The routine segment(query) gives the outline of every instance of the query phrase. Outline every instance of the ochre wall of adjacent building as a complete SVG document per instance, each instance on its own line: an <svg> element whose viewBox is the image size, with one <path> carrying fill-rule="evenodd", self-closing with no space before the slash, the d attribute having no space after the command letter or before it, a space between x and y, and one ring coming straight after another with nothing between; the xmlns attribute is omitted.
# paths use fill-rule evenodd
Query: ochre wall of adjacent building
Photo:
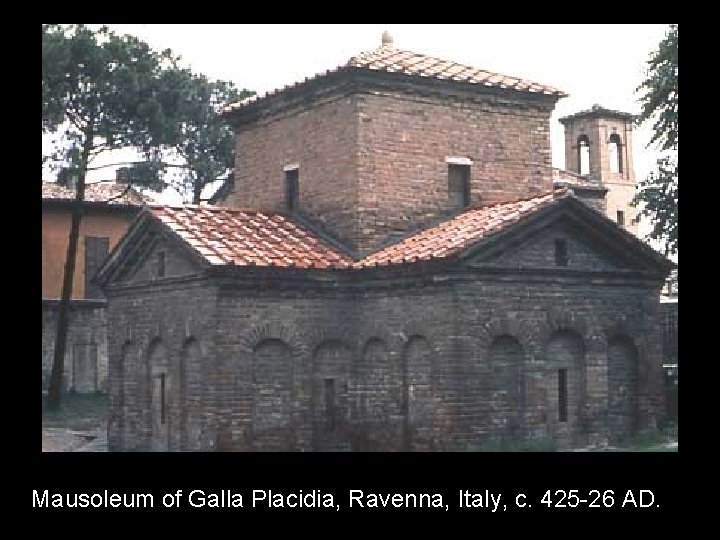
<svg viewBox="0 0 720 540"><path fill-rule="evenodd" d="M69 237L71 218L70 208L44 208L42 218L42 298L60 298L62 289L65 262ZM122 213L116 210L112 213L87 210L81 222L80 232L73 285L72 298L77 299L85 298L85 236L108 237L110 252L127 230L134 217L135 212L128 212Z"/></svg>

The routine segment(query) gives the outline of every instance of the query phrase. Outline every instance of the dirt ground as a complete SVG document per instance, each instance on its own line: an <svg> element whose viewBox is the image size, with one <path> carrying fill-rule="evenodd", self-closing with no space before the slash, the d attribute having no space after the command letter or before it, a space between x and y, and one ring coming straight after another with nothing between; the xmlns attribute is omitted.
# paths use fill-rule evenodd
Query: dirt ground
<svg viewBox="0 0 720 540"><path fill-rule="evenodd" d="M107 397L101 394L69 394L63 396L59 410L47 410L45 402L47 397L43 396L42 424L42 452L107 452L107 410L108 402Z"/></svg>
<svg viewBox="0 0 720 540"><path fill-rule="evenodd" d="M65 428L42 428L42 452L103 452L107 451L107 433L105 427L103 426L91 431L76 431Z"/></svg>

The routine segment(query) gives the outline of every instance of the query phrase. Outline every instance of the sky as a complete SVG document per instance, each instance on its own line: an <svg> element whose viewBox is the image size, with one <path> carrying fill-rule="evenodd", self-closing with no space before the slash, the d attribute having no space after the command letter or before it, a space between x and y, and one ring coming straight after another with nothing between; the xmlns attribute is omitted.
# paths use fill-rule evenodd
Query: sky
<svg viewBox="0 0 720 540"><path fill-rule="evenodd" d="M561 168L565 166L563 129L557 118L600 104L607 108L634 113L641 111L635 90L644 78L647 60L665 35L668 25L408 25L386 24L308 25L204 25L110 24L115 33L135 35L156 49L168 48L181 57L184 65L211 78L233 81L238 87L253 90L261 94L290 84L345 63L350 57L380 46L382 32L387 30L393 38L395 47L414 51L508 75L520 77L559 88L570 95L558 102L551 118L551 141L553 152L553 166ZM650 124L635 129L633 137L635 178L643 179L653 168L659 152L653 148L646 148L652 134ZM112 178L112 170L103 170L90 177L89 181ZM164 202L180 202L169 193L164 196Z"/></svg>

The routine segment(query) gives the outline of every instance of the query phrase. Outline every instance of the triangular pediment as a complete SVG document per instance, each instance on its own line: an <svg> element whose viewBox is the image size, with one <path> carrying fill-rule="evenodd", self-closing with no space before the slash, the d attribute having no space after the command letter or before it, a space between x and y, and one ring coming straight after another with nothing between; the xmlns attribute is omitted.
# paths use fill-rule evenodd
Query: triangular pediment
<svg viewBox="0 0 720 540"><path fill-rule="evenodd" d="M623 229L606 217L573 197L568 197L509 227L500 233L482 240L466 249L459 257L468 266L479 268L531 269L589 272L636 272L665 274L673 264L629 232ZM556 249L566 252L567 264L558 263Z"/></svg>
<svg viewBox="0 0 720 540"><path fill-rule="evenodd" d="M127 285L158 282L169 279L200 274L208 266L205 261L171 231L148 212L140 214L110 255L98 273L96 280L103 285L118 284Z"/></svg>

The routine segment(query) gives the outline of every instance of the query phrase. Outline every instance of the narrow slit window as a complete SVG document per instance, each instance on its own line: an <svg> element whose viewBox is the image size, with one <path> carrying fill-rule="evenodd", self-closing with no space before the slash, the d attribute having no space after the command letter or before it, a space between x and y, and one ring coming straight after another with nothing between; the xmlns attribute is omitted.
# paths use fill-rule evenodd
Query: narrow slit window
<svg viewBox="0 0 720 540"><path fill-rule="evenodd" d="M577 144L578 160L578 173L581 175L590 175L590 143L588 137L583 135L578 138Z"/></svg>
<svg viewBox="0 0 720 540"><path fill-rule="evenodd" d="M568 411L567 394L567 368L558 369L558 394L559 416L559 422L567 422Z"/></svg>
<svg viewBox="0 0 720 540"><path fill-rule="evenodd" d="M325 412L326 420L326 426L328 430L333 430L335 427L335 379L324 379L325 393L325 404L326 408Z"/></svg>
<svg viewBox="0 0 720 540"><path fill-rule="evenodd" d="M160 416L161 424L165 425L166 419L166 384L165 375L163 372L160 376Z"/></svg>
<svg viewBox="0 0 720 540"><path fill-rule="evenodd" d="M622 145L620 137L618 134L614 133L609 137L609 164L611 173L623 173L622 160Z"/></svg>
<svg viewBox="0 0 720 540"><path fill-rule="evenodd" d="M555 262L557 266L568 266L568 256L567 241L564 239L555 239Z"/></svg>
<svg viewBox="0 0 720 540"><path fill-rule="evenodd" d="M159 251L157 255L157 277L165 277L166 273L166 255L165 251Z"/></svg>
<svg viewBox="0 0 720 540"><path fill-rule="evenodd" d="M285 193L286 207L287 211L292 212L298 210L299 202L299 168L294 168L285 171Z"/></svg>
<svg viewBox="0 0 720 540"><path fill-rule="evenodd" d="M451 163L448 166L448 176L449 198L452 206L456 208L463 208L470 205L470 165L457 164Z"/></svg>
<svg viewBox="0 0 720 540"><path fill-rule="evenodd" d="M617 224L621 226L625 226L625 215L624 211L618 210L616 214L617 218Z"/></svg>

